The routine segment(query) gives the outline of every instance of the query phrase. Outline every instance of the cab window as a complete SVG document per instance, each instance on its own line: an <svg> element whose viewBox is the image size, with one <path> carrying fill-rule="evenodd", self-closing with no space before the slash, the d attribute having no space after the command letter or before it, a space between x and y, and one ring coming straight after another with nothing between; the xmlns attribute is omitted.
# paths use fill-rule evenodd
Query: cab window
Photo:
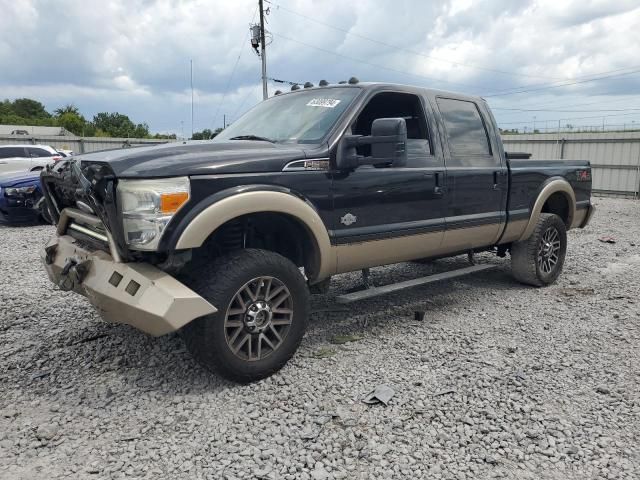
<svg viewBox="0 0 640 480"><path fill-rule="evenodd" d="M367 136L371 134L373 121L380 118L404 118L407 128L408 167L420 167L427 166L434 161L433 150L431 146L428 125L420 98L412 94L392 92L384 92L376 95L370 100L352 124L352 134ZM369 156L371 151L371 145L366 145L356 148L359 155Z"/></svg>
<svg viewBox="0 0 640 480"><path fill-rule="evenodd" d="M492 155L490 143L484 121L476 104L470 101L438 97L437 104L444 123L446 137L451 156L450 166L475 166L492 165L496 162Z"/></svg>

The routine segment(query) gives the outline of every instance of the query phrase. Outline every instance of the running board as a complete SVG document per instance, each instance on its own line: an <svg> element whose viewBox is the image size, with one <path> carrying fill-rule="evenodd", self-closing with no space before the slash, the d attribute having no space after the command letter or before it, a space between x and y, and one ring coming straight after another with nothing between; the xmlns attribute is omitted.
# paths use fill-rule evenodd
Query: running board
<svg viewBox="0 0 640 480"><path fill-rule="evenodd" d="M375 287L337 296L335 301L340 304L346 304L374 297L425 284L451 279L478 272L496 268L498 265L488 264L475 265L437 274L378 287Z"/></svg>

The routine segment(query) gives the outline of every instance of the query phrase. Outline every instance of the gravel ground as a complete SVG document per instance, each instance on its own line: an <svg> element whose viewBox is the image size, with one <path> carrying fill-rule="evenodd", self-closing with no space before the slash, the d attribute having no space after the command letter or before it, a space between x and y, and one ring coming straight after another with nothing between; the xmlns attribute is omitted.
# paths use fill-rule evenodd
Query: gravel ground
<svg viewBox="0 0 640 480"><path fill-rule="evenodd" d="M329 295L314 297L311 327L297 355L278 375L248 386L234 385L206 372L190 358L178 334L153 339L126 326L103 324L84 298L55 290L48 282L38 259L38 249L53 232L52 227L0 227L0 478L225 478L229 479L514 478L535 479L640 478L640 202L596 198L598 212L589 228L569 233L569 250L564 273L555 285L540 290L516 284L508 275L508 260L482 254L480 261L498 263L498 269L341 308L332 301L336 291L357 285L357 274L338 276ZM404 264L372 270L372 283L381 283L465 264L460 256L430 265ZM396 390L389 406L362 404L362 395L381 383ZM616 244L598 242L601 235L615 236ZM415 320L415 310L427 311L424 320Z"/></svg>

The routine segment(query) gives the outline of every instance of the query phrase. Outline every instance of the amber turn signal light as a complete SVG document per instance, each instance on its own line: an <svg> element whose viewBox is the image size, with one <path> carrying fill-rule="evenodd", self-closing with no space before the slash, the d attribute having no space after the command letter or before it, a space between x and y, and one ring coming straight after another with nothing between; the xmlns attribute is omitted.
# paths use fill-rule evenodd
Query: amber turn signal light
<svg viewBox="0 0 640 480"><path fill-rule="evenodd" d="M175 213L189 198L189 192L174 192L172 193L162 193L160 200L160 209L162 213L166 214Z"/></svg>

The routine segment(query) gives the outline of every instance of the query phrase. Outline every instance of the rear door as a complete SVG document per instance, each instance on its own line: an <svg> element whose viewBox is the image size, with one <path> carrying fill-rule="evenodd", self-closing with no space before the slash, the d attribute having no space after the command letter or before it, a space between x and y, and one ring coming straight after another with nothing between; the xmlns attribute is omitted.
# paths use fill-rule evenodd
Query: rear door
<svg viewBox="0 0 640 480"><path fill-rule="evenodd" d="M28 171L30 168L30 159L25 151L24 147L18 146L15 147L11 146L0 147L0 173L4 173L24 171Z"/></svg>
<svg viewBox="0 0 640 480"><path fill-rule="evenodd" d="M504 225L508 183L507 170L495 138L493 126L483 104L464 98L436 96L434 100L441 117L440 128L445 154L448 199L446 215L446 230L443 245L453 251L461 251L494 244L498 240Z"/></svg>

